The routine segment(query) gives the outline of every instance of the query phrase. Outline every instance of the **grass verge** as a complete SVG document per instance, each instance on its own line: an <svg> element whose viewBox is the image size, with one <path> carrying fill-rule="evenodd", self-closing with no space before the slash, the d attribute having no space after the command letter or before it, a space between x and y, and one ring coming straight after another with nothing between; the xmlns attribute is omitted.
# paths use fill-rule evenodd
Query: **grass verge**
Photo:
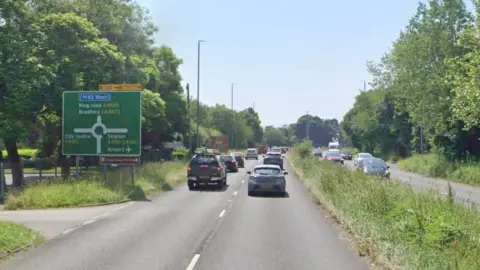
<svg viewBox="0 0 480 270"><path fill-rule="evenodd" d="M144 200L149 196L162 191L170 190L177 184L185 180L185 173L186 163L178 161L175 162L155 163L151 163L136 167L135 174L135 187L132 182L132 172L130 168L121 168L108 173L107 181L104 183L102 175L98 172L92 172L86 179L72 179L64 180L59 178L35 184L29 185L23 190L17 190L9 191L6 198L5 210L28 209L38 209L68 207L76 207L96 204L118 202L126 199L137 200Z"/></svg>
<svg viewBox="0 0 480 270"><path fill-rule="evenodd" d="M480 185L480 167L478 162L450 162L440 156L433 154L426 155L416 155L398 162L398 167L403 170L422 174L431 177L447 179L456 182L474 185Z"/></svg>
<svg viewBox="0 0 480 270"><path fill-rule="evenodd" d="M391 181L381 181L374 177L365 175L359 172L353 172L334 165L308 156L309 150L304 155L298 148L293 151L289 151L287 157L294 166L295 170L320 204L330 212L337 221L350 231L358 241L360 254L366 253L378 258L384 258L384 264L389 268L396 266L401 266L405 269L480 269L480 216L475 210L454 202L452 193L446 201L436 192L415 193L410 187Z"/></svg>
<svg viewBox="0 0 480 270"><path fill-rule="evenodd" d="M0 257L4 257L4 256L13 252L19 248L22 248L30 244L35 245L41 244L45 240L42 236L34 231L24 226L11 223L3 221L0 221Z"/></svg>

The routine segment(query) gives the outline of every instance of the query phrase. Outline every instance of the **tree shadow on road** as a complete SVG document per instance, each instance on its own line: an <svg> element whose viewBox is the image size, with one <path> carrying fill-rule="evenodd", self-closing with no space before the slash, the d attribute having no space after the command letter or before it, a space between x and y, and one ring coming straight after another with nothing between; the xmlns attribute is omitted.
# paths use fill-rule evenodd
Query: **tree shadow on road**
<svg viewBox="0 0 480 270"><path fill-rule="evenodd" d="M144 191L142 187L137 185L131 190L127 197L132 200L135 201L146 201L150 202L151 200L147 198L147 196Z"/></svg>

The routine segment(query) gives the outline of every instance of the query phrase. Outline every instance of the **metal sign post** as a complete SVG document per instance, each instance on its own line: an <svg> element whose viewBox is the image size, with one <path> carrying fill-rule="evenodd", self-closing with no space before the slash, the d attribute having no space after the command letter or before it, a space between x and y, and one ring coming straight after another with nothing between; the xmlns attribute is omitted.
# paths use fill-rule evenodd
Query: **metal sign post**
<svg viewBox="0 0 480 270"><path fill-rule="evenodd" d="M5 180L4 177L4 164L0 159L0 202L3 202L4 200L4 186L6 186Z"/></svg>

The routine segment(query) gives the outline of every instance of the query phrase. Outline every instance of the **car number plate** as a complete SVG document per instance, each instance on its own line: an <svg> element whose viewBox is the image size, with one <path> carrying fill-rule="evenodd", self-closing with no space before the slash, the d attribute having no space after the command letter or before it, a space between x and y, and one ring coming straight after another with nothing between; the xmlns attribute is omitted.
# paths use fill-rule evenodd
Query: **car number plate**
<svg viewBox="0 0 480 270"><path fill-rule="evenodd" d="M211 179L210 178L210 176L200 176L200 179L205 180Z"/></svg>
<svg viewBox="0 0 480 270"><path fill-rule="evenodd" d="M272 185L263 185L259 188L262 189L267 190L272 189Z"/></svg>

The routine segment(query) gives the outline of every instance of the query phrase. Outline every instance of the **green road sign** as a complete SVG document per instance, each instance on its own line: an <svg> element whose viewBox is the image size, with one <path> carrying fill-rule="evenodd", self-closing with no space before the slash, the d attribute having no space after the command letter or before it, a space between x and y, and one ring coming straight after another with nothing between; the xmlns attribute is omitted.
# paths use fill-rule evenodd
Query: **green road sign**
<svg viewBox="0 0 480 270"><path fill-rule="evenodd" d="M137 156L141 154L141 91L135 91L109 92L101 91L68 91L63 93L62 154L67 155L96 156Z"/></svg>

